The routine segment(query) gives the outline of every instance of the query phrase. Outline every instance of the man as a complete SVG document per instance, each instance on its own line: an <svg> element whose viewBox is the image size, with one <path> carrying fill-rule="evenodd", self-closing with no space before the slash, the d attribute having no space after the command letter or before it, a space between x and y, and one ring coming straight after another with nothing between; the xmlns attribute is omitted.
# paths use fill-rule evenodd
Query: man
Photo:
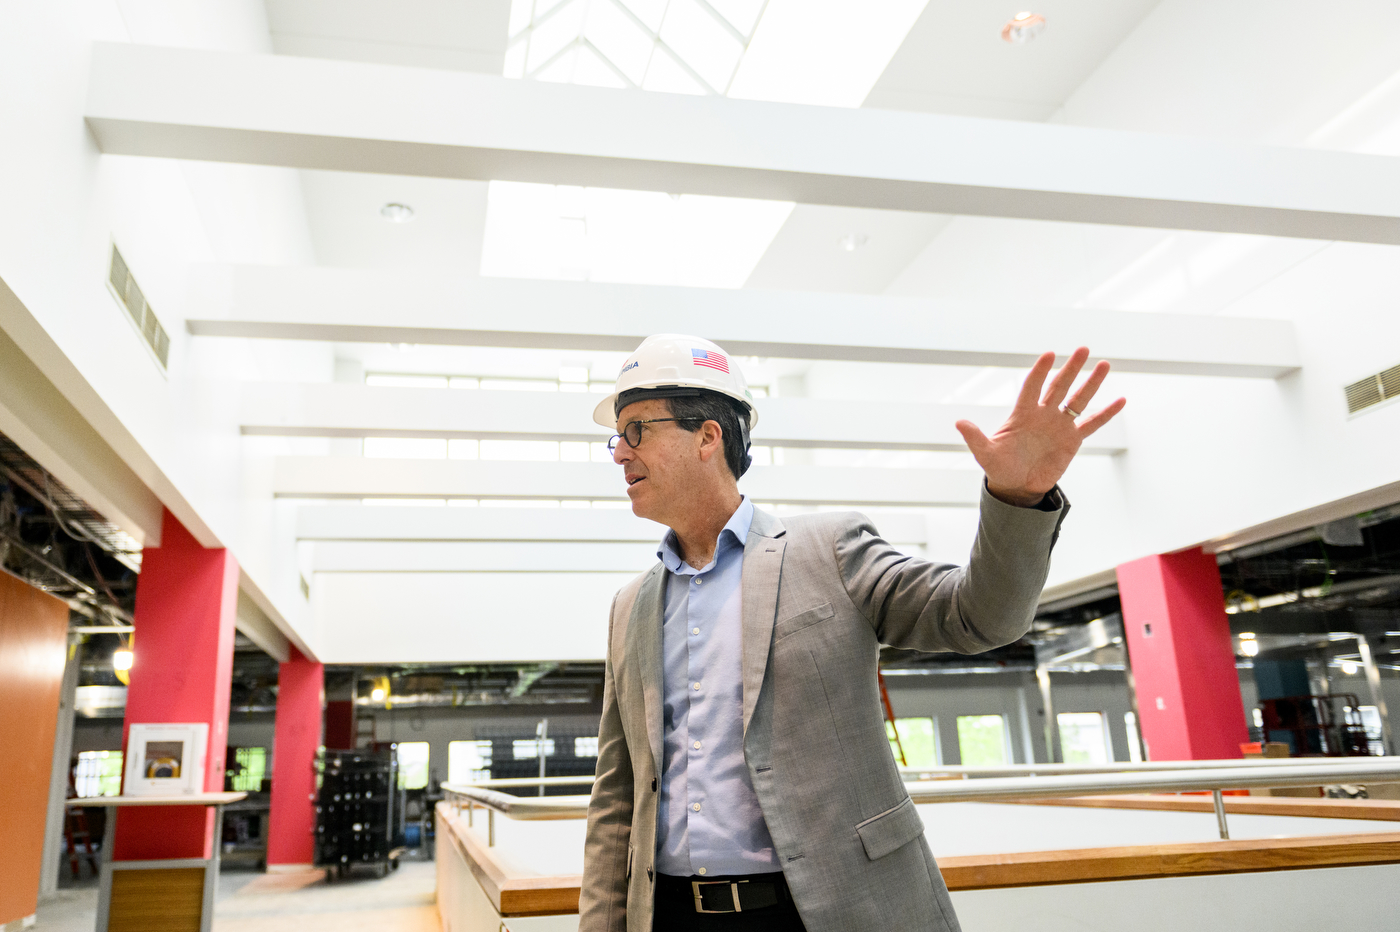
<svg viewBox="0 0 1400 932"><path fill-rule="evenodd" d="M611 611L597 774L590 805L580 906L580 932L672 930L958 930L958 921L887 742L876 683L879 646L974 653L1012 642L1027 630L1048 570L1049 554L1068 506L1056 485L1083 440L1123 408L1123 398L1088 418L1079 418L1109 370L1102 361L1072 397L1070 391L1089 351L1079 348L1041 394L1055 357L1048 352L1031 368L1009 421L989 438L966 420L956 424L985 473L979 532L966 568L912 559L892 549L861 514L815 514L779 519L754 508L736 485L749 464L749 433L758 416L742 375L719 346L694 336L660 335L647 339L624 365L614 393L600 404L594 419L619 431L611 443L636 514L669 526L654 567L618 592Z"/></svg>

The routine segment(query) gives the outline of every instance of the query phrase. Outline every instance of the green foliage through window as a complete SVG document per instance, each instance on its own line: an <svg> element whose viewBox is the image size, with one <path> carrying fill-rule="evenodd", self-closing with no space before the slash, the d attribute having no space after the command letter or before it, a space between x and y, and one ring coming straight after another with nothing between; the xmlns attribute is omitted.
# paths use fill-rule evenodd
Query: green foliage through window
<svg viewBox="0 0 1400 932"><path fill-rule="evenodd" d="M234 749L234 758L227 769L230 775L232 790L238 792L259 792L264 778L267 774L267 749L260 747L240 747Z"/></svg>
<svg viewBox="0 0 1400 932"><path fill-rule="evenodd" d="M958 739L962 764L969 766L997 766L1008 764L1006 721L1002 715L975 715L957 717Z"/></svg>
<svg viewBox="0 0 1400 932"><path fill-rule="evenodd" d="M930 718L898 718L893 725L886 720L886 730L892 753L899 762L899 751L894 738L897 727L899 739L904 751L906 765L910 767L934 767L938 765L937 744L937 732L934 720Z"/></svg>

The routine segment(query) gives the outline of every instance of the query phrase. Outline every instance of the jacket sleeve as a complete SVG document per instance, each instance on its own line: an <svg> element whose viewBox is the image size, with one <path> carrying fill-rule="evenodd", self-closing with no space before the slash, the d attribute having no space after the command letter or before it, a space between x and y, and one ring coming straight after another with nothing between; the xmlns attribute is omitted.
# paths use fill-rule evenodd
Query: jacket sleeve
<svg viewBox="0 0 1400 932"><path fill-rule="evenodd" d="M1011 506L991 496L983 484L979 527L968 563L962 567L930 562L902 554L882 539L868 519L861 515L837 532L833 548L847 594L874 629L880 643L904 649L977 653L1013 642L1028 630L1049 569L1050 553L1069 505L1057 488L1050 493L1040 509Z"/></svg>
<svg viewBox="0 0 1400 932"><path fill-rule="evenodd" d="M584 865L579 904L579 932L625 932L630 834L634 801L633 771L617 700L612 648L616 606L616 598L610 617L596 777L590 800L586 831Z"/></svg>

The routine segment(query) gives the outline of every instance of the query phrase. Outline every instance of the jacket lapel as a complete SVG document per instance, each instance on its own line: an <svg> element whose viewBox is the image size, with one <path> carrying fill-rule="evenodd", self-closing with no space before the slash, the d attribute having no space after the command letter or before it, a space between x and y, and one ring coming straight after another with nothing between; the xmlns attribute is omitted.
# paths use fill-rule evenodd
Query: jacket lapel
<svg viewBox="0 0 1400 932"><path fill-rule="evenodd" d="M640 675L648 741L652 752L654 772L659 773L662 756L663 716L663 678L662 635L664 616L666 571L659 562L644 579L631 613L626 637L628 657L636 664Z"/></svg>
<svg viewBox="0 0 1400 932"><path fill-rule="evenodd" d="M782 564L786 543L782 538L786 530L777 517L756 509L745 546L741 585L742 599L742 626L743 728L745 735L756 706L766 672L777 608Z"/></svg>

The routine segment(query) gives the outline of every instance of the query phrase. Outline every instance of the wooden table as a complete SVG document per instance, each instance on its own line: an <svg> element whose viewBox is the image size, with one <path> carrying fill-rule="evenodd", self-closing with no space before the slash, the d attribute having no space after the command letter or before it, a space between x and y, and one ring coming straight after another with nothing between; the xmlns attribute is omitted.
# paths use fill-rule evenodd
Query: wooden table
<svg viewBox="0 0 1400 932"><path fill-rule="evenodd" d="M160 917L160 927L171 932L187 928L190 932L210 932L220 864L223 806L246 799L245 792L217 792L174 796L117 796L74 798L66 801L69 806L110 808L111 812L104 834L100 872L100 888L95 930L100 932L146 932L151 928L149 904L143 909L142 899L154 894L177 892L188 900L191 908L178 915L167 912ZM215 808L214 835L210 857L122 861L114 861L111 855L115 846L117 813L120 808L134 806L211 806ZM176 877L160 878L155 872L181 871L195 882L176 883ZM119 885L114 909L113 882L115 874L140 871L124 877ZM201 871L203 877L190 876ZM193 908L195 901L198 905L197 914Z"/></svg>

